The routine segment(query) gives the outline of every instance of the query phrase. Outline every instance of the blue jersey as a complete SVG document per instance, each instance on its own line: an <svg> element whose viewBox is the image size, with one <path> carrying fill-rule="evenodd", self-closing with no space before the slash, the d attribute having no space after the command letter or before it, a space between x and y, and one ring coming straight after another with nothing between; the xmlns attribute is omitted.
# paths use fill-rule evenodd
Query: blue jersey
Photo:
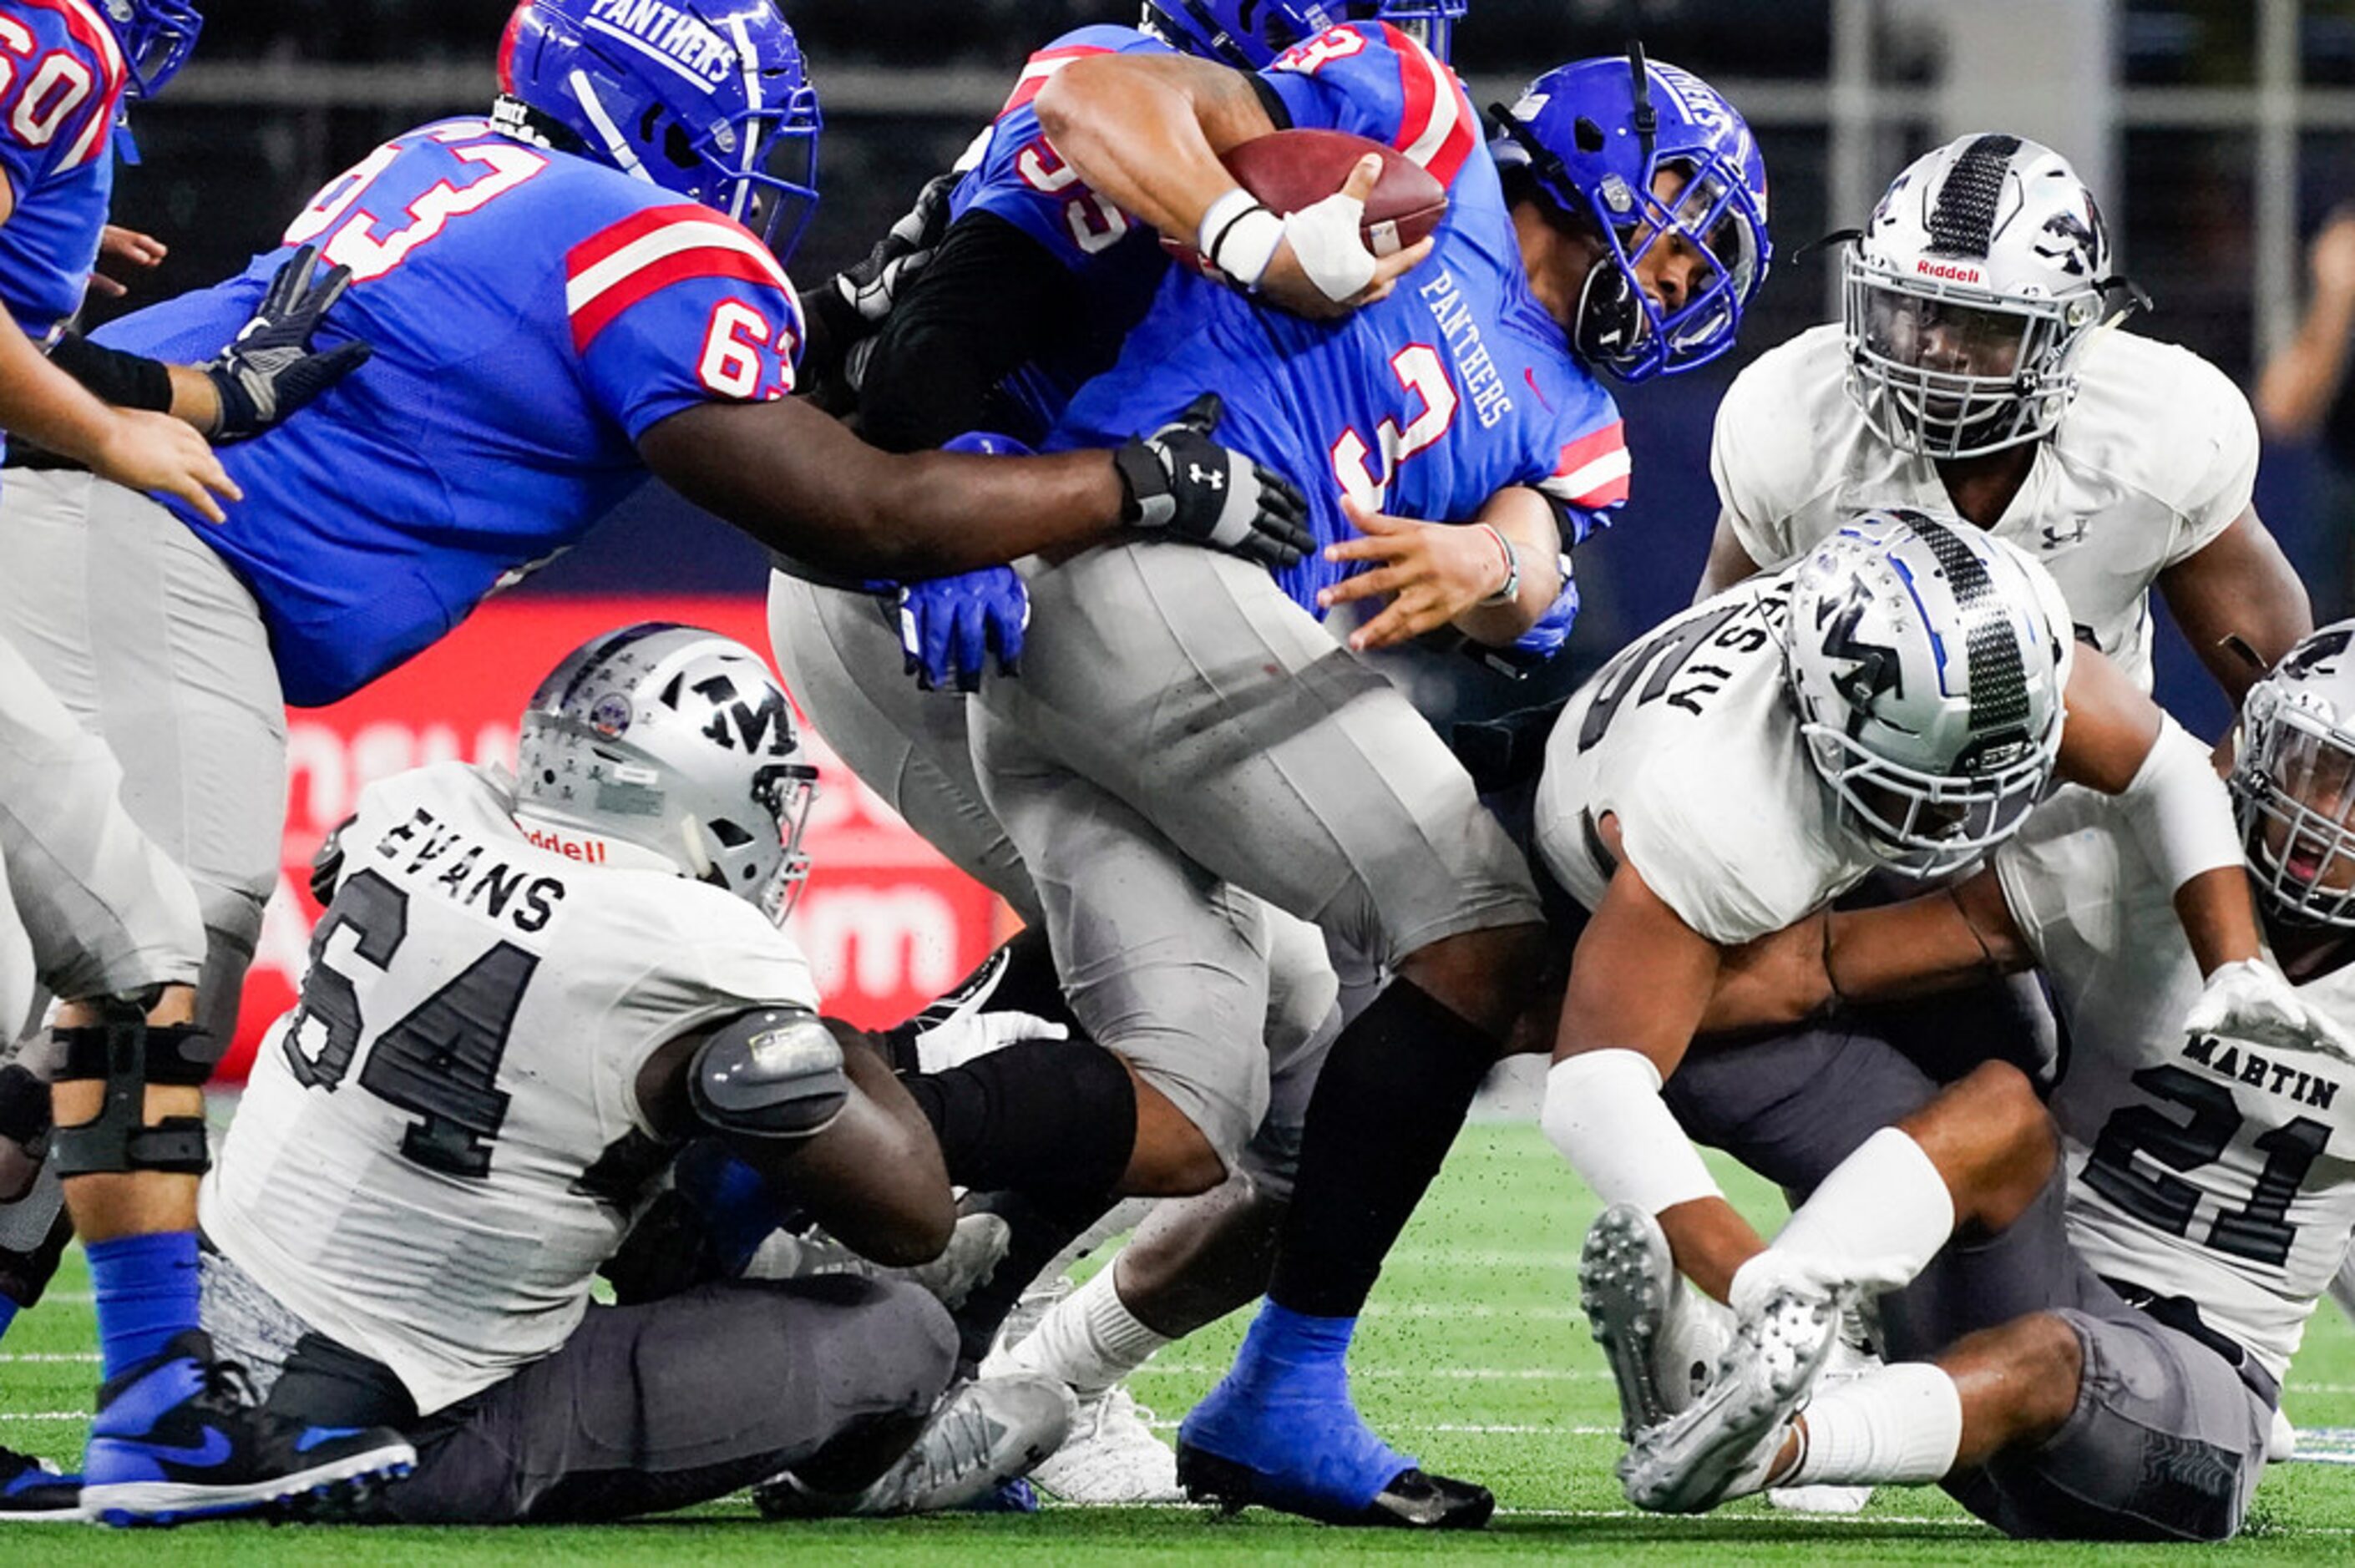
<svg viewBox="0 0 2355 1568"><path fill-rule="evenodd" d="M0 172L9 185L14 208L0 228L0 296L13 319L37 345L50 345L80 308L107 216L112 186L111 133L125 81L125 65L112 28L90 0L0 0Z"/></svg>
<svg viewBox="0 0 2355 1568"><path fill-rule="evenodd" d="M1345 493L1397 515L1465 522L1498 490L1534 485L1565 503L1584 529L1625 499L1629 463L1614 405L1530 292L1511 218L1470 103L1453 74L1405 34L1378 22L1338 26L1289 51L1264 73L1297 127L1337 128L1390 143L1445 184L1451 201L1433 253L1387 300L1330 324L1289 316L1183 268L1172 268L1114 368L1080 391L1048 444L1055 449L1113 444L1163 423L1202 390L1219 391L1227 409L1216 439L1290 476L1309 497L1319 546L1354 535L1339 503ZM1317 551L1278 577L1283 588L1314 615L1316 592L1364 568L1324 560Z"/></svg>
<svg viewBox="0 0 2355 1568"><path fill-rule="evenodd" d="M288 702L311 706L336 700L440 639L503 580L566 549L647 477L634 442L650 426L699 401L773 399L790 393L804 330L794 291L776 259L748 231L716 211L584 158L527 145L468 118L429 125L386 144L325 186L287 229L283 244L225 283L139 312L96 334L111 345L172 361L213 352L240 327L292 245L321 240L325 260L351 266L355 283L323 324L321 345L357 336L375 344L375 357L293 419L219 454L245 494L217 529L167 501L236 569L260 602Z"/></svg>
<svg viewBox="0 0 2355 1568"><path fill-rule="evenodd" d="M1033 437L1052 427L1079 385L1109 364L1123 336L1146 311L1168 261L1153 229L1098 196L1056 153L1040 128L1032 102L1050 77L1066 64L1095 54L1175 52L1165 43L1132 27L1096 24L1064 34L1031 56L1006 105L986 135L980 160L964 176L951 196L952 218L977 209L1002 219L1034 238L1074 275L1071 306L1086 328L1086 346L1022 368L1002 390L1037 423Z"/></svg>

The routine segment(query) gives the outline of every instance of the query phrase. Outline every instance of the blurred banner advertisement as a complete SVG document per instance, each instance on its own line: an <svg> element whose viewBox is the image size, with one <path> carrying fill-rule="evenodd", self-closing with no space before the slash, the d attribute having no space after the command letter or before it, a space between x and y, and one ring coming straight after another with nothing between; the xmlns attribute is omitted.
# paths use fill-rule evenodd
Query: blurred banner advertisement
<svg viewBox="0 0 2355 1568"><path fill-rule="evenodd" d="M436 647L355 696L327 708L289 713L290 791L279 885L267 913L233 1045L216 1081L241 1082L261 1031L294 1001L318 907L306 889L310 860L327 832L347 816L368 782L416 766L453 758L514 767L517 715L537 683L570 648L598 633L635 620L660 620L709 627L768 655L763 600L740 597L666 596L492 600ZM805 842L815 868L787 928L807 953L829 1012L867 1027L893 1023L963 976L1001 936L1001 909L993 895L944 862L804 727L803 744L823 773Z"/></svg>

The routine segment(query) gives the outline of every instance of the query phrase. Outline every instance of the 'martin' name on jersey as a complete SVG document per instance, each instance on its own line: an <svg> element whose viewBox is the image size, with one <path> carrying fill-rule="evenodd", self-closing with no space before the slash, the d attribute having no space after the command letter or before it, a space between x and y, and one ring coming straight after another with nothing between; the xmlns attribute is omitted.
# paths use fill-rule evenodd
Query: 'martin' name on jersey
<svg viewBox="0 0 2355 1568"><path fill-rule="evenodd" d="M2192 1036L2183 1050L2183 1056L2229 1079L2278 1095L2286 1094L2293 1101L2326 1110L2332 1106L2340 1085L2286 1063L2273 1062L2248 1047L2227 1044L2211 1035L2198 1034Z"/></svg>
<svg viewBox="0 0 2355 1568"><path fill-rule="evenodd" d="M531 933L544 928L567 892L563 881L515 869L505 858L485 860L492 846L441 821L428 810L420 806L409 820L389 829L374 845L377 855L398 863L402 875L417 878L415 888L438 892L464 907L479 907L495 919L504 919L519 932ZM449 863L430 875L429 867L441 861Z"/></svg>

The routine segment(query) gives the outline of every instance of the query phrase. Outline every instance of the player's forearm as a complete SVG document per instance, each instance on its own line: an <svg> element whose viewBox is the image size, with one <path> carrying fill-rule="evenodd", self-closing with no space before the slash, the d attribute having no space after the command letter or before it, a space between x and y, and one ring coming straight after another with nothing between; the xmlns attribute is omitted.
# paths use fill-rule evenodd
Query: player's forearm
<svg viewBox="0 0 2355 1568"><path fill-rule="evenodd" d="M1220 161L1219 151L1274 128L1245 77L1221 67L1183 58L1113 55L1079 59L1051 76L1033 104L1039 119L1056 153L1102 197L1144 220L1164 235L1191 241L1211 204L1239 185Z"/></svg>
<svg viewBox="0 0 2355 1568"><path fill-rule="evenodd" d="M2262 956L2246 872L2237 863L2198 874L2175 889L2173 906L2202 976L2212 974L2222 965Z"/></svg>
<svg viewBox="0 0 2355 1568"><path fill-rule="evenodd" d="M831 1234L874 1260L897 1267L932 1261L946 1245L956 1215L939 1143L916 1106L879 1056L861 1044L845 1044L844 1066L854 1091L841 1116L824 1131L762 1168L773 1185L795 1196ZM828 1020L839 1040L844 1027Z"/></svg>
<svg viewBox="0 0 2355 1568"><path fill-rule="evenodd" d="M1845 1003L1860 1004L1895 1001L1959 989L2030 967L2034 959L2009 915L1996 874L1987 871L1962 885L1880 908L1831 913L1822 960L1830 993Z"/></svg>
<svg viewBox="0 0 2355 1568"><path fill-rule="evenodd" d="M1482 509L1478 521L1495 528L1513 546L1518 572L1518 588L1511 601L1497 604L1477 603L1454 617L1451 624L1466 637L1493 648L1509 645L1537 624L1551 605L1562 586L1560 537L1550 510L1536 493L1517 487L1501 493Z"/></svg>
<svg viewBox="0 0 2355 1568"><path fill-rule="evenodd" d="M819 570L875 577L922 578L1007 562L1032 553L1093 543L1120 526L1124 493L1108 451L1020 459L932 452L896 457L869 446L820 410L789 399L756 404L707 403L672 416L644 433L639 448L653 470L687 497L761 542Z"/></svg>
<svg viewBox="0 0 2355 1568"><path fill-rule="evenodd" d="M2187 641L2237 708L2255 681L2313 629L2312 605L2304 583L2252 507L2201 550L2164 571L2158 578L2159 588Z"/></svg>
<svg viewBox="0 0 2355 1568"><path fill-rule="evenodd" d="M2355 324L2355 296L2318 295L2292 339L2263 368L2253 402L2264 432L2278 440L2300 440L2313 433L2320 423L2343 381Z"/></svg>
<svg viewBox="0 0 2355 1568"><path fill-rule="evenodd" d="M0 429L24 437L61 456L86 463L94 461L114 421L107 407L61 369L49 363L13 319L0 312Z"/></svg>

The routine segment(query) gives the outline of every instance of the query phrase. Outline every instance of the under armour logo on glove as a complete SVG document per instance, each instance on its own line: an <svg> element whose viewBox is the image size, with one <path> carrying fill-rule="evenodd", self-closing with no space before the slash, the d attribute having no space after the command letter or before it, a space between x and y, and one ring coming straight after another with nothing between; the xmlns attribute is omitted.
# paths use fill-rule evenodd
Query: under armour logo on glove
<svg viewBox="0 0 2355 1568"><path fill-rule="evenodd" d="M1283 477L1209 439L1223 412L1219 395L1206 392L1196 397L1174 421L1116 450L1113 456L1125 493L1123 520L1135 526L1167 530L1194 542L1210 545L1272 567L1290 567L1315 544L1305 522L1306 505L1299 492Z"/></svg>

